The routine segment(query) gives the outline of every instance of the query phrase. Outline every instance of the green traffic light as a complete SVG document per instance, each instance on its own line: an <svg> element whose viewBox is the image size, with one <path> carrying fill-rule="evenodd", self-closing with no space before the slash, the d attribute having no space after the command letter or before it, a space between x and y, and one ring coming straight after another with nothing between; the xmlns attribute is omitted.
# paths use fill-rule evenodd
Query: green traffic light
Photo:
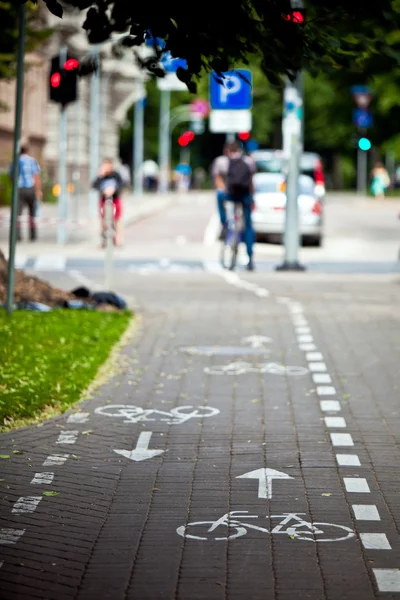
<svg viewBox="0 0 400 600"><path fill-rule="evenodd" d="M364 151L367 151L371 149L371 143L369 139L363 137L363 138L360 139L358 143L360 149Z"/></svg>

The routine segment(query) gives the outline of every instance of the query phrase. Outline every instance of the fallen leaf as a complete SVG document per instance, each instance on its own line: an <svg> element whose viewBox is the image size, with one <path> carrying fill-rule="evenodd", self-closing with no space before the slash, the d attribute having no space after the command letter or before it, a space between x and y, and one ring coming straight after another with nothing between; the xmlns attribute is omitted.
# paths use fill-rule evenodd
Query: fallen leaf
<svg viewBox="0 0 400 600"><path fill-rule="evenodd" d="M82 431L82 435L88 435L94 432L92 430L88 430L83 432Z"/></svg>
<svg viewBox="0 0 400 600"><path fill-rule="evenodd" d="M72 454L72 456L74 459L78 459L80 457L76 456L78 455Z"/></svg>
<svg viewBox="0 0 400 600"><path fill-rule="evenodd" d="M23 451L19 450L13 450L13 454L16 455L23 455L24 453Z"/></svg>
<svg viewBox="0 0 400 600"><path fill-rule="evenodd" d="M5 455L1 454L0 457L0 459L9 459L10 457L10 455Z"/></svg>
<svg viewBox="0 0 400 600"><path fill-rule="evenodd" d="M296 535L290 535L290 537L289 535L290 539L296 539L295 536Z"/></svg>
<svg viewBox="0 0 400 600"><path fill-rule="evenodd" d="M253 398L252 403L258 403L261 401L258 399L254 399Z"/></svg>
<svg viewBox="0 0 400 600"><path fill-rule="evenodd" d="M153 488L153 491L160 491L160 488Z"/></svg>
<svg viewBox="0 0 400 600"><path fill-rule="evenodd" d="M49 497L51 497L56 496L60 494L60 492L52 491L46 491L42 493L44 494L42 495Z"/></svg>
<svg viewBox="0 0 400 600"><path fill-rule="evenodd" d="M324 497L328 497L332 496L332 493L322 493L323 498Z"/></svg>

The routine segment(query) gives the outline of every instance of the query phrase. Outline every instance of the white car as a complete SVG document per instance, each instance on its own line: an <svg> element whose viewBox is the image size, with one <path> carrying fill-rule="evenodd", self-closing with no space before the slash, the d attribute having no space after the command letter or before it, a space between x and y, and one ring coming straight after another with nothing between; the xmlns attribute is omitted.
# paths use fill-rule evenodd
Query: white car
<svg viewBox="0 0 400 600"><path fill-rule="evenodd" d="M256 173L253 178L254 186L254 199L255 205L252 215L253 225L257 239L273 237L283 238L285 226L286 195L284 191L284 178L282 174L268 173ZM299 175L299 193L298 200L300 233L304 242L316 246L321 246L323 235L323 206L315 191L315 182L311 177L304 175Z"/></svg>

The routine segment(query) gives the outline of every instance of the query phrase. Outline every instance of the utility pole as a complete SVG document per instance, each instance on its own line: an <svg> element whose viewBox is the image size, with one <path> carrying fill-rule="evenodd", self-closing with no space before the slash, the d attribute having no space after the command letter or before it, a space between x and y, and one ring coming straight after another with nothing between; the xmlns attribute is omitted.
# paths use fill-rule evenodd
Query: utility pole
<svg viewBox="0 0 400 600"><path fill-rule="evenodd" d="M134 121L133 144L133 171L132 175L133 189L135 196L140 197L143 195L143 170L142 170L144 155L144 108L145 100L143 87L141 85L141 91L143 94L137 100L134 106Z"/></svg>
<svg viewBox="0 0 400 600"><path fill-rule="evenodd" d="M61 245L65 244L67 237L67 225L68 207L67 184L67 118L66 105L60 105L59 128L59 179L60 191L58 199L58 216L59 220L57 232L57 243ZM67 60L67 48L65 44L60 47L59 62L61 69Z"/></svg>
<svg viewBox="0 0 400 600"><path fill-rule="evenodd" d="M100 159L100 69L99 48L96 44L92 54L93 58L96 62L96 70L91 74L90 95L90 148L89 171L89 211L92 217L97 216L98 192L90 187L98 174Z"/></svg>
<svg viewBox="0 0 400 600"><path fill-rule="evenodd" d="M160 169L159 184L159 191L163 193L168 192L169 188L170 162L169 149L170 151L170 102L171 94L169 90L160 90L160 102L159 145L159 165Z"/></svg>
<svg viewBox="0 0 400 600"><path fill-rule="evenodd" d="M11 219L9 237L8 278L7 286L6 309L7 313L11 314L13 310L14 290L14 281L15 253L17 226L18 197L19 164L23 100L24 72L25 38L26 4L21 3L19 7L19 30L18 39L17 62L16 101L14 132L12 187Z"/></svg>

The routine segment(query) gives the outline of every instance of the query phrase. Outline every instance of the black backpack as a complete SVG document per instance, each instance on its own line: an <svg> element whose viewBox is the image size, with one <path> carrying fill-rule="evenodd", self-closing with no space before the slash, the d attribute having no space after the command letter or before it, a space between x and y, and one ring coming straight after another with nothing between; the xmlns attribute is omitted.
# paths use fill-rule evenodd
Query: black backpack
<svg viewBox="0 0 400 600"><path fill-rule="evenodd" d="M228 194L234 196L246 196L250 194L251 190L252 173L250 167L243 157L238 157L240 158L229 159L229 165L226 182Z"/></svg>

